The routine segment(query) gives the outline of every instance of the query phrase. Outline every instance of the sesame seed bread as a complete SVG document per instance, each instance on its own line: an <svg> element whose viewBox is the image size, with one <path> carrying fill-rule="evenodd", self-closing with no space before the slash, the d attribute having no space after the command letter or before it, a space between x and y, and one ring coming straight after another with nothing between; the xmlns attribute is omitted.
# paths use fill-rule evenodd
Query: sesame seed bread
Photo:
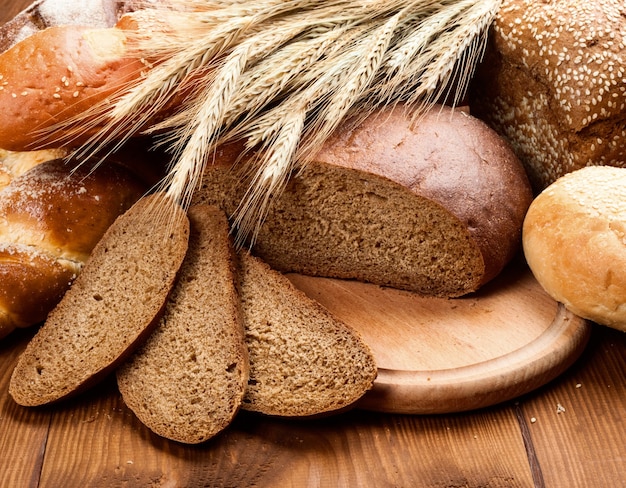
<svg viewBox="0 0 626 488"><path fill-rule="evenodd" d="M254 243L253 252L279 271L357 280L413 291L424 295L450 297L463 295L474 291L497 275L520 247L522 222L533 195L522 165L505 142L482 122L460 110L437 106L414 125L406 107L399 106L381 110L354 128L344 124L300 174L292 177L285 190L274 198ZM239 154L239 147L229 146L217 151L215 164L208 167L193 200L221 205L232 217L249 185L231 167Z"/></svg>
<svg viewBox="0 0 626 488"><path fill-rule="evenodd" d="M486 121L508 140L526 167L533 187L539 191L567 172L589 165L626 165L626 3L622 0L594 0L586 2L575 0L552 0L539 2L532 0L504 0L493 27L490 42L484 61L478 68L470 92L470 105L473 114Z"/></svg>
<svg viewBox="0 0 626 488"><path fill-rule="evenodd" d="M111 225L94 249L82 272L22 353L12 374L9 387L10 394L19 405L37 406L63 399L93 384L115 368L144 338L156 324L187 250L189 225L185 212L161 194L155 194L141 199Z"/></svg>
<svg viewBox="0 0 626 488"><path fill-rule="evenodd" d="M298 417L313 416L333 412L350 407L372 387L377 371L373 356L369 348L354 331L334 317L317 302L309 298L292 284L286 276L270 268L266 263L242 250L239 254L241 299L250 363L250 377L242 408L247 410L275 416Z"/></svg>
<svg viewBox="0 0 626 488"><path fill-rule="evenodd" d="M572 312L585 318L626 332L626 168L603 166L594 166L576 170L560 178L546 188L534 201L530 207L523 228L523 243L526 259L537 280L554 299L562 303Z"/></svg>
<svg viewBox="0 0 626 488"><path fill-rule="evenodd" d="M41 162L42 154L38 152L29 156L25 154L6 154L0 161L0 167L6 168L6 186L0 190L0 339L18 327L28 327L42 322L57 303L79 273L92 250L114 220L142 196L146 188L130 171L110 161L98 165L95 161L86 161L72 172L65 160L57 159Z"/></svg>
<svg viewBox="0 0 626 488"><path fill-rule="evenodd" d="M80 137L69 141L60 139L63 134L44 131L60 121L88 112L98 102L102 102L112 95L126 83L135 79L147 68L141 60L126 56L126 34L122 29L110 28L95 28L72 25L57 25L34 33L11 47L0 55L0 147L8 150L21 151L50 147L73 145L86 141L93 132L85 120L81 122Z"/></svg>
<svg viewBox="0 0 626 488"><path fill-rule="evenodd" d="M230 230L225 214L215 207L196 206L189 209L190 229L189 249L178 278L158 326L143 345L117 371L117 382L124 401L140 420L154 432L166 438L185 443L200 443L214 436L228 426L240 407L248 380L249 367L238 291L236 287L235 253L230 240Z"/></svg>

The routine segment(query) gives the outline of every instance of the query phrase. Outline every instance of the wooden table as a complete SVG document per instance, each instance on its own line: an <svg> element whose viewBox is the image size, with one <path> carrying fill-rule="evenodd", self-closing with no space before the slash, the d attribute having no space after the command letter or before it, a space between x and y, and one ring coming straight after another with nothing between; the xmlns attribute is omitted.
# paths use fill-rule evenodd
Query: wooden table
<svg viewBox="0 0 626 488"><path fill-rule="evenodd" d="M553 382L520 398L487 409L459 414L416 416L384 414L356 410L324 419L301 421L269 418L241 412L231 427L215 439L199 446L185 446L159 438L144 427L124 405L112 378L80 397L62 405L37 409L20 408L6 393L13 365L34 331L17 331L0 342L0 486L9 488L34 487L302 487L568 487L626 487L626 337L623 333L595 325L588 346L575 365ZM4 0L0 16L0 23L10 19L30 2L26 0Z"/></svg>

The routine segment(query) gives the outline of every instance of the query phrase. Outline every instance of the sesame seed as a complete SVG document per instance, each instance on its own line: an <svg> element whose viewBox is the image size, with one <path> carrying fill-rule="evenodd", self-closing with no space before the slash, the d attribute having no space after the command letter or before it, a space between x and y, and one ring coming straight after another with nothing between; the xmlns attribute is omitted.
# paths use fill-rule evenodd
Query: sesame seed
<svg viewBox="0 0 626 488"><path fill-rule="evenodd" d="M53 97L56 99L60 99L61 97L61 95L57 93L53 94Z"/></svg>

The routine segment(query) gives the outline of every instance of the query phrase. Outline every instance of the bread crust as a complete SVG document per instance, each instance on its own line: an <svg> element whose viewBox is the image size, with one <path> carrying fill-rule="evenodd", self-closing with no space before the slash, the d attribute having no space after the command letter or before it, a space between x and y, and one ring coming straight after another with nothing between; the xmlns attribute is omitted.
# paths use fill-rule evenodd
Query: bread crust
<svg viewBox="0 0 626 488"><path fill-rule="evenodd" d="M67 140L62 139L68 134L48 131L54 124L88 112L97 104L116 94L125 84L138 78L148 68L142 60L126 55L127 39L123 30L115 28L100 29L68 25L52 26L35 33L15 45L0 55L0 106L4 107L0 114L0 147L9 150L20 151L81 144L95 132L88 118L81 121L81 131Z"/></svg>
<svg viewBox="0 0 626 488"><path fill-rule="evenodd" d="M411 114L405 106L385 108L357 125L346 122L301 172L293 176L283 192L273 202L254 242L253 252L280 271L359 280L436 296L458 296L475 291L498 274L520 248L522 221L532 198L532 192L523 167L508 145L487 125L461 110L438 106L413 124ZM247 187L230 169L239 155L240 147L235 145L219 148L216 164L207 168L201 187L194 196L195 201L222 205L230 216L235 212ZM455 266L460 260L469 263L461 279ZM444 225L431 224L438 219Z"/></svg>
<svg viewBox="0 0 626 488"><path fill-rule="evenodd" d="M584 318L621 330L626 330L626 168L598 166L580 169L565 175L552 184L533 201L523 225L523 248L529 266L540 284L556 300L563 303L570 311Z"/></svg>
<svg viewBox="0 0 626 488"><path fill-rule="evenodd" d="M400 107L383 109L374 116L367 118L355 128L338 130L315 157L315 161L373 174L392 181L419 195L436 202L459 219L480 248L485 268L481 285L495 277L519 249L522 221L532 198L527 176L522 166L508 144L483 122L469 115L466 111L439 105L414 122L409 111Z"/></svg>
<svg viewBox="0 0 626 488"><path fill-rule="evenodd" d="M485 120L508 140L526 167L533 186L537 193L564 174L588 165L606 165L623 166L626 159L626 4L621 0L598 0L586 3L575 0L553 0L538 2L531 0L505 0L496 18L484 62L479 66L470 90L470 102L472 113Z"/></svg>

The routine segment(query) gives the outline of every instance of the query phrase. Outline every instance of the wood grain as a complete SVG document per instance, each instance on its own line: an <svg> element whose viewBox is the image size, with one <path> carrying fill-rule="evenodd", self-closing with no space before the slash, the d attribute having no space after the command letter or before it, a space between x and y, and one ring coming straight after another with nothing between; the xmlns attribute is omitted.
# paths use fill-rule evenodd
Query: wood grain
<svg viewBox="0 0 626 488"><path fill-rule="evenodd" d="M583 350L589 337L590 325L555 302L539 285L524 262L520 258L506 268L497 279L476 293L463 298L451 299L421 297L414 294L363 283L297 275L288 275L294 284L358 332L372 349L380 371L374 387L359 403L359 408L392 413L425 414L460 412L489 406L520 396L541 386L558 376L577 359Z"/></svg>

